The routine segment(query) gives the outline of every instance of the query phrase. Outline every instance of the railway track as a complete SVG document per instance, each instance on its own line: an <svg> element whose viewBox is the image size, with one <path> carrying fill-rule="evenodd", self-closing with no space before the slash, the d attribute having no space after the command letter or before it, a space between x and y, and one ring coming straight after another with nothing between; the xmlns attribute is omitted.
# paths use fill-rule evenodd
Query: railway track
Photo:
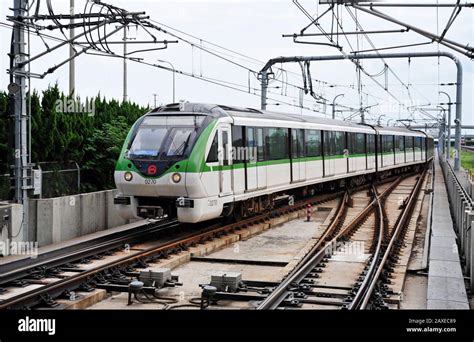
<svg viewBox="0 0 474 342"><path fill-rule="evenodd" d="M127 288L128 284L138 274L137 270L146 268L149 263L187 249L198 244L217 238L235 231L303 208L308 204L319 204L333 199L343 195L341 191L331 194L321 195L301 200L293 204L275 209L235 223L227 224L215 221L206 224L198 225L182 224L176 221L163 222L148 226L142 231L137 231L110 239L97 241L81 248L76 247L62 253L46 256L35 261L27 260L21 260L9 266L0 277L0 285L3 290L0 296L0 310L9 309L44 307L55 308L60 307L55 300L59 298L67 298L73 290L90 291L96 288Z"/></svg>
<svg viewBox="0 0 474 342"><path fill-rule="evenodd" d="M388 273L396 261L403 242L403 236L408 223L425 176L425 172L417 177L398 178L391 183L371 188L367 195L350 198L346 195L341 202L333 219L321 238L280 284L273 289L270 294L259 303L256 310L270 310L287 307L315 309L320 308L337 308L353 310L384 307L383 298L387 287L383 281L387 281ZM348 253L344 252L349 248L353 249Z"/></svg>

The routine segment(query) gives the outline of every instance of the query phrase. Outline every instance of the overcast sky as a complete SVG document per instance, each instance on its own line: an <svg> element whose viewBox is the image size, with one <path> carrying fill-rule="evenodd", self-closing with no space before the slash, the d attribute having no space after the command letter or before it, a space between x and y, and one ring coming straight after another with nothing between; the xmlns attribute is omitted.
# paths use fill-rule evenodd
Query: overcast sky
<svg viewBox="0 0 474 342"><path fill-rule="evenodd" d="M131 11L142 11L158 22L262 61L279 56L306 55L338 55L338 50L326 46L295 44L291 38L282 38L282 34L295 33L308 24L308 20L290 0L230 0L118 1L113 0L113 4ZM157 59L171 61L176 69L237 84L245 91L240 92L181 75L176 76L176 98L179 99L260 108L260 97L244 92L259 87L258 82L251 73L180 41L178 44L170 44L166 50L132 54L147 62L158 63ZM412 59L410 66L407 60L387 60L388 64L404 84L410 84L411 101L407 91L392 73L388 73L388 89L396 100L369 78L363 75L363 99L363 106L373 106L368 117L372 119L384 114L383 121L407 117L408 113L397 103L425 105L435 109L438 102L446 102L445 98L438 95L438 90L446 91L455 99L455 87L437 85L456 81L456 70L452 61L446 58L430 59ZM81 97L94 96L99 92L109 98L122 99L122 59L83 55L76 59L76 90ZM314 62L311 66L312 77L329 83L313 83L316 93L330 100L337 94L346 94L337 102L350 107L359 107L356 70L350 61ZM169 103L172 99L172 72L144 65L128 62L128 93L130 99L143 105L153 105L155 93L158 103ZM404 21L434 32L443 29L450 14L451 9L439 9L439 18L435 9L406 9L381 9ZM298 113L302 110L282 103L298 104L299 91L295 87L275 88L279 84L276 80L272 85L268 109ZM446 37L473 46L474 36L474 10L464 9ZM464 112L463 123L474 124L472 112L473 102L473 65L467 57L458 55L464 66ZM372 40L377 47L424 42L424 38L413 33L372 35ZM11 30L0 27L1 70L0 89L7 89L8 77L5 71L8 67L8 53ZM44 80L32 80L32 87L40 91L56 81L65 92L68 88L68 69L66 64ZM32 72L41 73L68 57L68 48L63 48L32 63ZM401 28L363 13L356 14L364 30ZM203 47L214 50L254 70L260 70L263 64L237 56L204 42ZM371 74L379 74L385 66L381 61L363 61L364 68ZM311 14L322 13L327 6L317 5L317 1L300 1ZM341 7L344 31L355 31L355 25L345 8ZM331 108L316 105L308 94L304 99L305 106L330 115ZM1 0L0 21L4 23L14 0ZM69 1L52 0L55 13L67 13ZM438 47L433 44L406 49L391 50L388 52L417 51L435 51ZM32 35L32 55L45 50L42 41ZM129 35L137 40L150 39L143 31L132 28ZM289 72L288 82L302 87L302 78ZM300 74L299 65L287 64L284 69ZM320 22L326 31L330 31L331 23L329 16ZM76 0L76 13L83 9L85 0ZM359 50L370 49L368 42L360 39ZM153 31L159 39L174 39L169 36ZM387 80L383 74L375 79L384 86ZM345 51L351 50L342 37L341 42ZM181 36L189 39L199 45L199 41L174 31ZM114 51L121 54L122 47L116 44ZM121 40L122 32L110 40ZM351 38L352 47L358 46L355 38ZM45 1L42 1L42 13L46 10ZM47 33L62 37L56 31ZM136 47L129 43L129 51ZM51 47L54 41L46 40ZM307 32L317 32L314 27ZM328 42L320 37L319 42ZM153 47L149 44L140 48Z"/></svg>

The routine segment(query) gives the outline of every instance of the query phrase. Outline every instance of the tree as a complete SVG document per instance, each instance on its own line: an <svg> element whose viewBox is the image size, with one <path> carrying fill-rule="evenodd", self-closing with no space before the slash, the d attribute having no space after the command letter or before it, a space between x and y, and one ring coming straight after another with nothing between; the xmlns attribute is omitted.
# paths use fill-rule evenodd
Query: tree
<svg viewBox="0 0 474 342"><path fill-rule="evenodd" d="M27 101L31 100L32 163L47 162L57 163L57 170L61 165L71 161L77 162L81 168L82 191L96 191L115 187L113 179L115 164L128 131L135 121L149 109L130 102L119 102L114 99L108 100L99 94L95 97L82 101L80 97L72 98L60 91L59 86L55 84L42 92L41 96L35 91L27 95ZM7 172L9 162L8 157L11 150L8 144L9 111L9 98L5 92L0 92L0 175ZM47 185L58 195L69 194L61 178L61 174L51 177L53 184ZM72 110L63 104L70 104L72 100L76 108L90 109L86 104L93 104L93 113ZM9 183L3 186L0 178L0 199L5 198L5 187L8 194Z"/></svg>

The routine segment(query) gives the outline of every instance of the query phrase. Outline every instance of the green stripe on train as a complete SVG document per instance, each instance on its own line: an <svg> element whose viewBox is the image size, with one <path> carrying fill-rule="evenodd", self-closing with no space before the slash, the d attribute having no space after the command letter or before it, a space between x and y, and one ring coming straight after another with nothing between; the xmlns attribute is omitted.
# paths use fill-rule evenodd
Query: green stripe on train
<svg viewBox="0 0 474 342"><path fill-rule="evenodd" d="M158 179L169 173L176 172L187 172L194 173L209 172L221 170L241 169L245 168L245 163L237 163L232 165L218 166L210 166L206 164L205 155L207 143L218 120L213 120L202 132L195 144L188 159L182 160L174 164L166 171L162 175L155 177L140 175L145 178ZM132 126L124 143L121 154L116 166L116 171L130 171L141 173L130 160L125 159L124 154L129 143L134 126ZM251 168L255 167L286 164L290 164L290 158L286 159L263 161L252 163L247 163L247 168ZM323 161L322 155L313 157L302 157L293 159L293 163L313 161ZM342 159L347 157L344 155L332 155L324 157L325 160ZM361 154L349 154L350 158L364 157L367 155L363 153ZM367 156L375 156L375 153L368 153ZM391 154L389 153L381 153L384 154Z"/></svg>

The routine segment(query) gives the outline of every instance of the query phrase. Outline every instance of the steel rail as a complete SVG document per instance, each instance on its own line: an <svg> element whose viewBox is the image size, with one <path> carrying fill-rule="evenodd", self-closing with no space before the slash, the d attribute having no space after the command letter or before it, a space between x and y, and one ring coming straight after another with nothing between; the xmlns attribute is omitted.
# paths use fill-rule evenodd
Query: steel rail
<svg viewBox="0 0 474 342"><path fill-rule="evenodd" d="M352 301L346 309L352 310L358 307L365 297L364 297L369 287L369 285L373 280L376 275L376 272L379 259L382 252L382 245L385 232L386 225L384 223L384 214L382 204L382 200L377 193L375 186L374 186L373 190L377 207L378 229L378 233L376 249L373 255L367 274L355 295Z"/></svg>
<svg viewBox="0 0 474 342"><path fill-rule="evenodd" d="M121 247L126 243L133 243L150 234L155 234L169 229L178 227L181 224L175 220L151 223L147 222L128 230L105 235L89 241L85 241L80 243L40 254L36 259L30 258L15 260L9 263L1 264L0 284L3 285L7 283L30 275L40 268L47 269L102 253L111 250Z"/></svg>
<svg viewBox="0 0 474 342"><path fill-rule="evenodd" d="M366 285L367 287L364 292L364 296L358 308L362 310L366 309L371 299L375 287L389 257L393 252L394 243L399 240L402 231L409 222L416 203L422 185L426 175L426 168L418 179L416 184L411 193L408 201L403 212L400 215L395 227L394 227L392 236L388 245L384 251L384 254L371 281Z"/></svg>
<svg viewBox="0 0 474 342"><path fill-rule="evenodd" d="M292 284L301 282L312 269L322 261L325 257L328 249L335 245L344 236L345 236L362 222L371 212L374 206L377 202L377 199L374 199L340 232L332 239L321 248L320 249L321 244L319 242L313 247L309 253L309 257L305 257L305 262L300 262L290 274L255 308L258 310L274 310L285 300L290 293L288 287ZM400 183L402 177L398 177L379 197L384 198ZM338 226L342 217L340 214L343 209L339 208L338 213L331 224L332 229ZM347 203L341 201L342 206Z"/></svg>
<svg viewBox="0 0 474 342"><path fill-rule="evenodd" d="M321 203L336 198L342 194L342 192L337 192L332 194L315 196L311 198L298 201L294 206L286 206L233 223L224 226L220 223L189 233L184 236L177 237L163 242L159 242L158 246L154 246L130 255L126 255L122 257L101 265L95 268L81 272L25 293L0 301L0 310L4 309L19 308L35 305L41 302L43 296L49 295L54 298L68 290L76 288L82 283L92 280L94 276L104 271L117 267L124 267L132 264L137 261L152 257L164 252L176 250L184 250L191 246L222 235L230 233L236 230L252 224L257 224L264 221L283 214L304 208L309 203Z"/></svg>

